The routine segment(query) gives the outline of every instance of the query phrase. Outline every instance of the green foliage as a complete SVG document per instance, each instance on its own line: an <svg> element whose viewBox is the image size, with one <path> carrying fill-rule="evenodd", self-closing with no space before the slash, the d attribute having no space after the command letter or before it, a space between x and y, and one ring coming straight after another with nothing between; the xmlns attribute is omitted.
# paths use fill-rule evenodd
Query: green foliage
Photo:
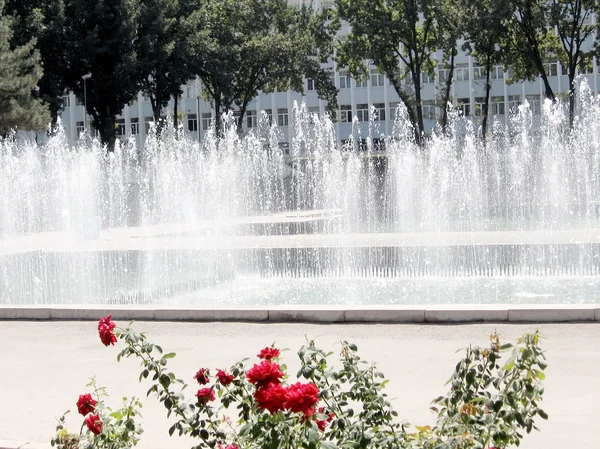
<svg viewBox="0 0 600 449"><path fill-rule="evenodd" d="M67 411L58 421L55 435L51 442L51 446L60 449L129 449L138 443L143 430L136 420L140 416L141 403L138 398L124 398L120 409L114 410L106 405L105 400L108 396L104 387L98 387L93 377L87 385L93 389L93 396L98 402L93 413L98 415L102 424L102 431L97 435L87 428L84 420L78 435L67 430L65 423Z"/></svg>
<svg viewBox="0 0 600 449"><path fill-rule="evenodd" d="M188 62L191 57L186 44L186 30L184 26L183 7L179 0L146 0L141 7L137 22L136 55L140 64L142 90L148 94L152 106L155 123L159 123L162 109L166 107L171 97L177 98L181 92L181 86L192 77Z"/></svg>
<svg viewBox="0 0 600 449"><path fill-rule="evenodd" d="M289 5L286 0L197 0L197 4L187 21L193 70L201 79L205 98L213 102L217 116L235 106L240 110L237 127L241 128L248 103L258 95L259 91L270 92L291 89L303 92L303 75L318 79L318 90L320 95L328 100L331 106L336 107L336 92L330 80L331 71L320 67L331 56L334 28L325 22L325 15L316 13L311 7L305 6L297 9Z"/></svg>
<svg viewBox="0 0 600 449"><path fill-rule="evenodd" d="M509 19L507 23L507 34L502 42L503 48L503 62L505 66L513 69L512 81L520 81L527 80L532 81L538 77L542 78L544 85L546 97L554 101L555 95L550 85L544 63L555 60L558 49L558 40L548 22L548 2L544 0L507 0L506 5L509 9Z"/></svg>
<svg viewBox="0 0 600 449"><path fill-rule="evenodd" d="M103 143L107 145L109 151L113 149L116 138L115 122L123 107L135 98L140 87L140 69L135 51L136 23L139 10L139 0L65 0L65 13L66 21L69 25L64 31L66 58L70 62L65 71L65 84L80 98L84 98L84 84L82 78L84 74L91 73L92 77L87 83L87 110L93 119L93 125L99 131Z"/></svg>
<svg viewBox="0 0 600 449"><path fill-rule="evenodd" d="M436 36L435 10L429 0L399 0L385 1L357 0L336 0L337 11L339 18L347 22L351 27L351 34L341 39L337 54L339 65L348 68L353 77L368 77L368 71L364 60L369 59L386 75L407 108L410 120L414 127L416 141L421 142L424 132L421 98L421 74L433 72L434 64L431 56L437 47ZM410 89L401 83L407 78L413 84Z"/></svg>
<svg viewBox="0 0 600 449"><path fill-rule="evenodd" d="M566 67L569 81L569 115L571 127L573 123L575 108L575 85L574 80L578 69L591 69L593 58L598 52L597 43L588 50L584 50L585 43L596 36L599 26L597 21L590 20L595 12L597 18L600 11L600 4L595 0L551 0L549 10L549 23L556 28L559 40L561 45L558 51L558 57L563 67Z"/></svg>
<svg viewBox="0 0 600 449"><path fill-rule="evenodd" d="M490 75L492 68L501 61L502 48L499 44L507 32L507 24L511 13L507 3L493 0L481 0L474 2L467 0L463 0L463 11L465 12L464 33L466 40L464 47L477 61L484 69L485 74L484 99L482 114L482 135L485 143L487 131L489 104L491 86Z"/></svg>
<svg viewBox="0 0 600 449"><path fill-rule="evenodd" d="M128 329L116 331L117 337L127 344L117 358L134 356L143 363L139 380L151 379L148 395L155 395L175 419L169 430L170 434L188 434L199 439L198 448L213 448L225 443L242 448L325 448L437 448L444 449L504 447L520 444L523 434L535 430L535 417L548 418L539 405L543 392L542 383L546 366L543 353L539 347L540 337L538 333L524 335L515 346L501 344L497 335L492 335L490 347L486 349L469 347L449 381L451 391L435 400L432 409L437 415L436 426L417 426L415 432L409 431L409 423L399 420L385 392L388 381L375 365L367 363L359 357L356 345L342 341L340 361L335 364L330 362L331 352L327 353L310 341L298 351L301 365L296 377L306 379L319 390L319 407L310 416L284 409L270 413L257 406L255 385L250 382L244 359L228 368L233 380L223 385L218 381L206 386L216 393L220 403L214 406L209 402L187 402L183 394L187 384L166 368L175 353L164 354L162 348L149 342L144 334ZM513 351L504 364L499 363L506 351ZM238 415L233 421L232 412Z"/></svg>
<svg viewBox="0 0 600 449"><path fill-rule="evenodd" d="M14 37L13 20L4 13L4 0L0 0L0 136L6 136L11 129L32 130L43 130L47 128L49 121L48 109L41 101L34 96L34 91L42 75L39 52L35 48L35 39L18 46L10 47Z"/></svg>

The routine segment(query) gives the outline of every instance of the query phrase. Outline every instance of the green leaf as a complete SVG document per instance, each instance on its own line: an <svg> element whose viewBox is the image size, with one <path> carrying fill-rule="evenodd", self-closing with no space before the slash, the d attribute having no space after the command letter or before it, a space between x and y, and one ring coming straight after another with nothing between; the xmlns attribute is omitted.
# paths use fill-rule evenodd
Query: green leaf
<svg viewBox="0 0 600 449"><path fill-rule="evenodd" d="M175 357L176 355L176 353L172 352L170 353L164 354L162 357L162 358L167 359L171 359Z"/></svg>

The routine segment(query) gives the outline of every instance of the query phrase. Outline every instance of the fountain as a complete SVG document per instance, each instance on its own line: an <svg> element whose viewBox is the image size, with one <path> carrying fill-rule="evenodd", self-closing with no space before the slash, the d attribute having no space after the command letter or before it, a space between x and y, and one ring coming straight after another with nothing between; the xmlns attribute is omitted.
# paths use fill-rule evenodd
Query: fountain
<svg viewBox="0 0 600 449"><path fill-rule="evenodd" d="M73 147L60 132L44 144L0 142L0 304L336 304L559 303L599 302L600 294L600 101L583 85L580 94L580 112L570 133L561 107L546 104L542 115L534 118L525 104L507 125L495 122L484 147L470 121L454 116L451 137L433 134L423 149L414 144L408 120L399 118L384 147L372 144L381 138L375 121L364 136L356 132L345 146L339 144L333 123L296 106L289 155L278 148L278 128L268 126L266 115L257 131L240 139L230 122L222 139L209 136L199 145L172 130L150 136L141 151L132 140L119 143L114 153L107 155L97 141L82 140Z"/></svg>

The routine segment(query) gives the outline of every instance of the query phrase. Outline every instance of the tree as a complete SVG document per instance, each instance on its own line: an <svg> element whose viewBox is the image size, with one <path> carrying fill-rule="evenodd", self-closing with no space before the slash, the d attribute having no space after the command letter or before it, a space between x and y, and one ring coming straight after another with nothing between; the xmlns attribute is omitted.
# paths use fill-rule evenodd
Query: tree
<svg viewBox="0 0 600 449"><path fill-rule="evenodd" d="M6 12L14 18L14 33L12 41L13 46L25 45L34 38L37 43L36 47L39 52L43 73L34 96L40 98L48 105L51 115L52 129L56 123L59 114L62 109L62 99L65 89L64 73L69 64L65 51L66 47L64 37L65 21L63 0L6 0Z"/></svg>
<svg viewBox="0 0 600 449"><path fill-rule="evenodd" d="M439 105L442 109L442 117L440 122L440 126L443 132L447 132L448 124L448 105L451 100L451 89L454 77L455 59L458 53L458 42L463 33L465 15L463 11L459 0L438 0L433 3L435 12L437 27L437 48L443 51L443 56L442 65L446 71L444 79L440 80L444 83L440 104Z"/></svg>
<svg viewBox="0 0 600 449"><path fill-rule="evenodd" d="M141 89L148 94L152 108L155 122L159 123L162 109L166 107L171 97L177 99L181 93L181 87L192 75L189 68L188 60L191 56L188 52L184 41L185 37L183 23L182 6L179 0L146 0L139 13L137 32L136 49L141 71ZM174 112L175 127L177 127L177 111Z"/></svg>
<svg viewBox="0 0 600 449"><path fill-rule="evenodd" d="M66 16L69 26L65 31L65 41L69 65L66 69L65 77L67 86L80 98L84 98L84 84L82 78L84 74L91 73L92 77L87 83L87 112L93 117L93 126L99 131L101 139L109 151L113 151L116 138L116 116L121 113L124 106L134 99L140 88L140 71L135 52L136 36L136 23L139 5L137 0L66 0Z"/></svg>
<svg viewBox="0 0 600 449"><path fill-rule="evenodd" d="M555 60L558 44L554 31L548 26L548 0L506 0L506 5L510 10L510 19L507 23L507 33L502 43L504 48L503 57L504 65L513 69L512 81L522 81L527 80L532 81L539 76L543 81L546 98L555 101L555 95L550 85L545 65L547 61Z"/></svg>
<svg viewBox="0 0 600 449"><path fill-rule="evenodd" d="M596 34L598 27L598 22L592 23L591 17L595 12L597 18L600 11L600 3L596 0L552 0L550 10L550 22L556 29L561 45L559 53L559 59L562 65L567 68L567 72L569 83L569 124L573 124L575 105L575 77L578 69L584 69L589 67L593 61L596 50L588 39Z"/></svg>
<svg viewBox="0 0 600 449"><path fill-rule="evenodd" d="M365 59L370 59L390 80L402 102L406 105L410 119L414 127L416 142L422 142L424 128L421 99L421 78L423 73L432 73L434 68L431 53L436 47L435 23L434 10L428 0L390 0L385 2L366 0L336 0L337 11L341 19L346 21L351 27L351 33L341 40L337 53L339 64L348 67L350 73L355 77L368 76ZM401 82L408 77L412 84L414 92L409 91Z"/></svg>
<svg viewBox="0 0 600 449"><path fill-rule="evenodd" d="M464 46L465 50L475 57L479 65L483 67L485 75L484 94L484 100L482 114L482 136L484 143L486 139L491 85L490 79L491 72L495 64L499 63L501 59L501 48L498 44L507 31L507 22L509 18L510 10L506 7L507 3L494 0L479 0L475 2L468 0L463 0L463 9L465 20L464 32L466 41Z"/></svg>
<svg viewBox="0 0 600 449"><path fill-rule="evenodd" d="M12 19L4 13L4 0L0 0L0 136L6 136L11 129L35 130L43 130L47 128L49 121L48 109L40 100L34 97L33 93L42 75L39 53L35 49L36 40L31 40L27 44L11 48L10 42L13 38Z"/></svg>
<svg viewBox="0 0 600 449"><path fill-rule="evenodd" d="M220 132L220 117L222 112L232 109L234 105L240 110L236 125L240 131L249 103L261 92L285 91L289 89L304 92L304 76L316 79L318 95L327 100L332 108L337 108L336 96L337 92L331 81L331 71L321 66L331 56L335 27L326 24L325 12L317 13L310 7L304 6L297 9L284 0L204 0L190 16L187 25L189 32L189 46L194 57L193 63L194 71L201 80L205 97L212 102L215 110L217 131Z"/></svg>

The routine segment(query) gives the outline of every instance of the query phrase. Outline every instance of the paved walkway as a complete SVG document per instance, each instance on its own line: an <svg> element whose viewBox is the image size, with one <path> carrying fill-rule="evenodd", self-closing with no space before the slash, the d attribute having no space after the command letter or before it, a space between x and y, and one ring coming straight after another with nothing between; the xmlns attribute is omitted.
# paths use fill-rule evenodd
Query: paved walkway
<svg viewBox="0 0 600 449"><path fill-rule="evenodd" d="M297 366L295 352L307 337L315 339L321 347L336 350L336 342L345 339L357 343L364 359L375 361L390 380L388 392L400 416L415 424L431 424L432 416L428 411L430 400L447 391L444 385L460 356L454 351L469 344L486 345L489 334L497 329L504 341L512 341L525 332L534 331L533 324L418 325L348 325L138 322L135 326L146 331L151 340L162 345L165 350L178 352L171 366L179 376L193 383L192 376L199 367L226 367L244 357L253 357L261 348L274 342L280 347L291 349L283 355L293 375ZM144 398L144 434L139 449L184 449L192 446L192 441L176 437L169 439L167 431L169 425L164 411L153 398L145 399L148 383L138 384L139 364L133 359L116 362L117 347L104 348L98 339L95 322L42 322L0 321L0 440L25 440L46 443L53 435L56 418L68 409L76 412L75 402L79 394L85 392L88 378L96 374L99 384L107 387L116 406L119 397L135 394ZM549 422L540 422L541 431L525 437L522 449L594 448L598 446L597 424L600 417L600 391L596 385L600 376L600 324L582 324L542 324L537 326L547 338L543 344L547 352L548 363L544 408L550 415Z"/></svg>

